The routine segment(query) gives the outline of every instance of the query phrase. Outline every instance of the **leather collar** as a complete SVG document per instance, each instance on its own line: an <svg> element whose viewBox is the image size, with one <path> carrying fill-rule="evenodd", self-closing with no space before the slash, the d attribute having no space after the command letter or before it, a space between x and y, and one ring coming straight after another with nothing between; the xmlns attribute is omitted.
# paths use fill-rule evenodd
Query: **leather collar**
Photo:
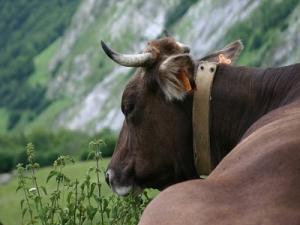
<svg viewBox="0 0 300 225"><path fill-rule="evenodd" d="M210 112L211 90L214 77L217 67L217 63L212 62L202 61L199 65L197 71L195 81L197 89L194 93L193 108L193 135L194 161L197 172L199 176L204 175L208 175L212 170L211 156L210 145Z"/></svg>

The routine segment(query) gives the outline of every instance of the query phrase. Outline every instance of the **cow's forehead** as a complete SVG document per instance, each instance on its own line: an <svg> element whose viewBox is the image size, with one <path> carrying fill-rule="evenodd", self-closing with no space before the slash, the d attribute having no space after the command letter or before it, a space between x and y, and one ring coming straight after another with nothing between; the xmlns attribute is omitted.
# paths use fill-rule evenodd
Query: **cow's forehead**
<svg viewBox="0 0 300 225"><path fill-rule="evenodd" d="M164 55L164 54L168 55L177 54L182 52L182 50L176 42L176 41L174 38L170 37L165 37L167 38L163 38L156 40L154 40L148 43L148 45L146 49L149 47L154 47L158 50L160 55Z"/></svg>
<svg viewBox="0 0 300 225"><path fill-rule="evenodd" d="M140 69L139 68L134 76L132 76L132 77L127 84L123 93L123 98L126 98L127 96L131 96L135 94L140 91L143 87L144 81L144 71Z"/></svg>

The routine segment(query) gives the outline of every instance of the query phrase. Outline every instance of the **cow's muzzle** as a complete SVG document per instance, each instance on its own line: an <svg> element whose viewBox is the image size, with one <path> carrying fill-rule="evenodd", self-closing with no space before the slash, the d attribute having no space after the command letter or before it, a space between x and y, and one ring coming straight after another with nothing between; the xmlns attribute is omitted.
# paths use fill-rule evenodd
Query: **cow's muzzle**
<svg viewBox="0 0 300 225"><path fill-rule="evenodd" d="M112 169L108 169L105 174L105 179L107 183L116 194L120 196L126 196L130 194L139 194L142 192L142 188L135 184L134 179L130 178L123 180L125 179L120 179L120 175L119 175Z"/></svg>

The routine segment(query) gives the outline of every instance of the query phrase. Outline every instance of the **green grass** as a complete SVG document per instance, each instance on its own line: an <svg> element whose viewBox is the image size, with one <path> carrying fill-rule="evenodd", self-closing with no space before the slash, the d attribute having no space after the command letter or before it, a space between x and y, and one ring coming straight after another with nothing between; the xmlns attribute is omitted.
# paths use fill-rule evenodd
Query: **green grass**
<svg viewBox="0 0 300 225"><path fill-rule="evenodd" d="M21 224L21 218L20 201L23 197L21 192L16 192L17 184L17 179L15 175L12 180L8 184L4 185L0 185L0 221L5 225L17 225ZM83 180L87 170L91 167L95 165L95 162L91 161L87 162L77 162L73 165L67 165L64 169L65 174L72 179L78 178L80 182ZM55 189L56 185L53 179L49 183L45 185L46 179L49 173L52 168L48 167L49 168L43 168L38 171L37 176L38 183L42 185L47 186L49 192ZM104 185L102 186L104 195L111 195L112 193L110 189L106 184L104 180L104 176L102 176L101 181ZM101 167L106 168L108 163L111 159L105 159L101 161ZM152 189L149 196L155 196L158 192ZM92 178L96 179L96 175Z"/></svg>
<svg viewBox="0 0 300 225"><path fill-rule="evenodd" d="M21 218L20 201L23 197L21 192L16 192L17 184L17 179L15 175L13 180L8 184L0 186L0 220L3 224L8 225L16 225L21 224ZM63 170L72 178L78 177L79 179L83 179L88 168L94 165L94 162L85 162L81 163L77 163L73 165L69 165ZM49 172L52 168L43 168L39 170L37 175L37 179L40 184L45 184L45 182ZM50 182L46 185L49 187L49 190L54 190L56 185L55 182ZM103 188L104 193L109 193L109 187L105 184ZM108 159L102 161L102 166L105 167L108 163ZM103 176L101 182L104 182Z"/></svg>

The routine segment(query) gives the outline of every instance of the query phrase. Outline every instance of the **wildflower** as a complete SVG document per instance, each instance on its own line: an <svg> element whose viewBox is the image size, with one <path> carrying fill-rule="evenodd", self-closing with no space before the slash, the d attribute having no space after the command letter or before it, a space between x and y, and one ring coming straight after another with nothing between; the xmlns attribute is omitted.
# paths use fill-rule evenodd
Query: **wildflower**
<svg viewBox="0 0 300 225"><path fill-rule="evenodd" d="M30 188L29 191L30 193L34 194L38 191L37 190L34 186L33 188Z"/></svg>

